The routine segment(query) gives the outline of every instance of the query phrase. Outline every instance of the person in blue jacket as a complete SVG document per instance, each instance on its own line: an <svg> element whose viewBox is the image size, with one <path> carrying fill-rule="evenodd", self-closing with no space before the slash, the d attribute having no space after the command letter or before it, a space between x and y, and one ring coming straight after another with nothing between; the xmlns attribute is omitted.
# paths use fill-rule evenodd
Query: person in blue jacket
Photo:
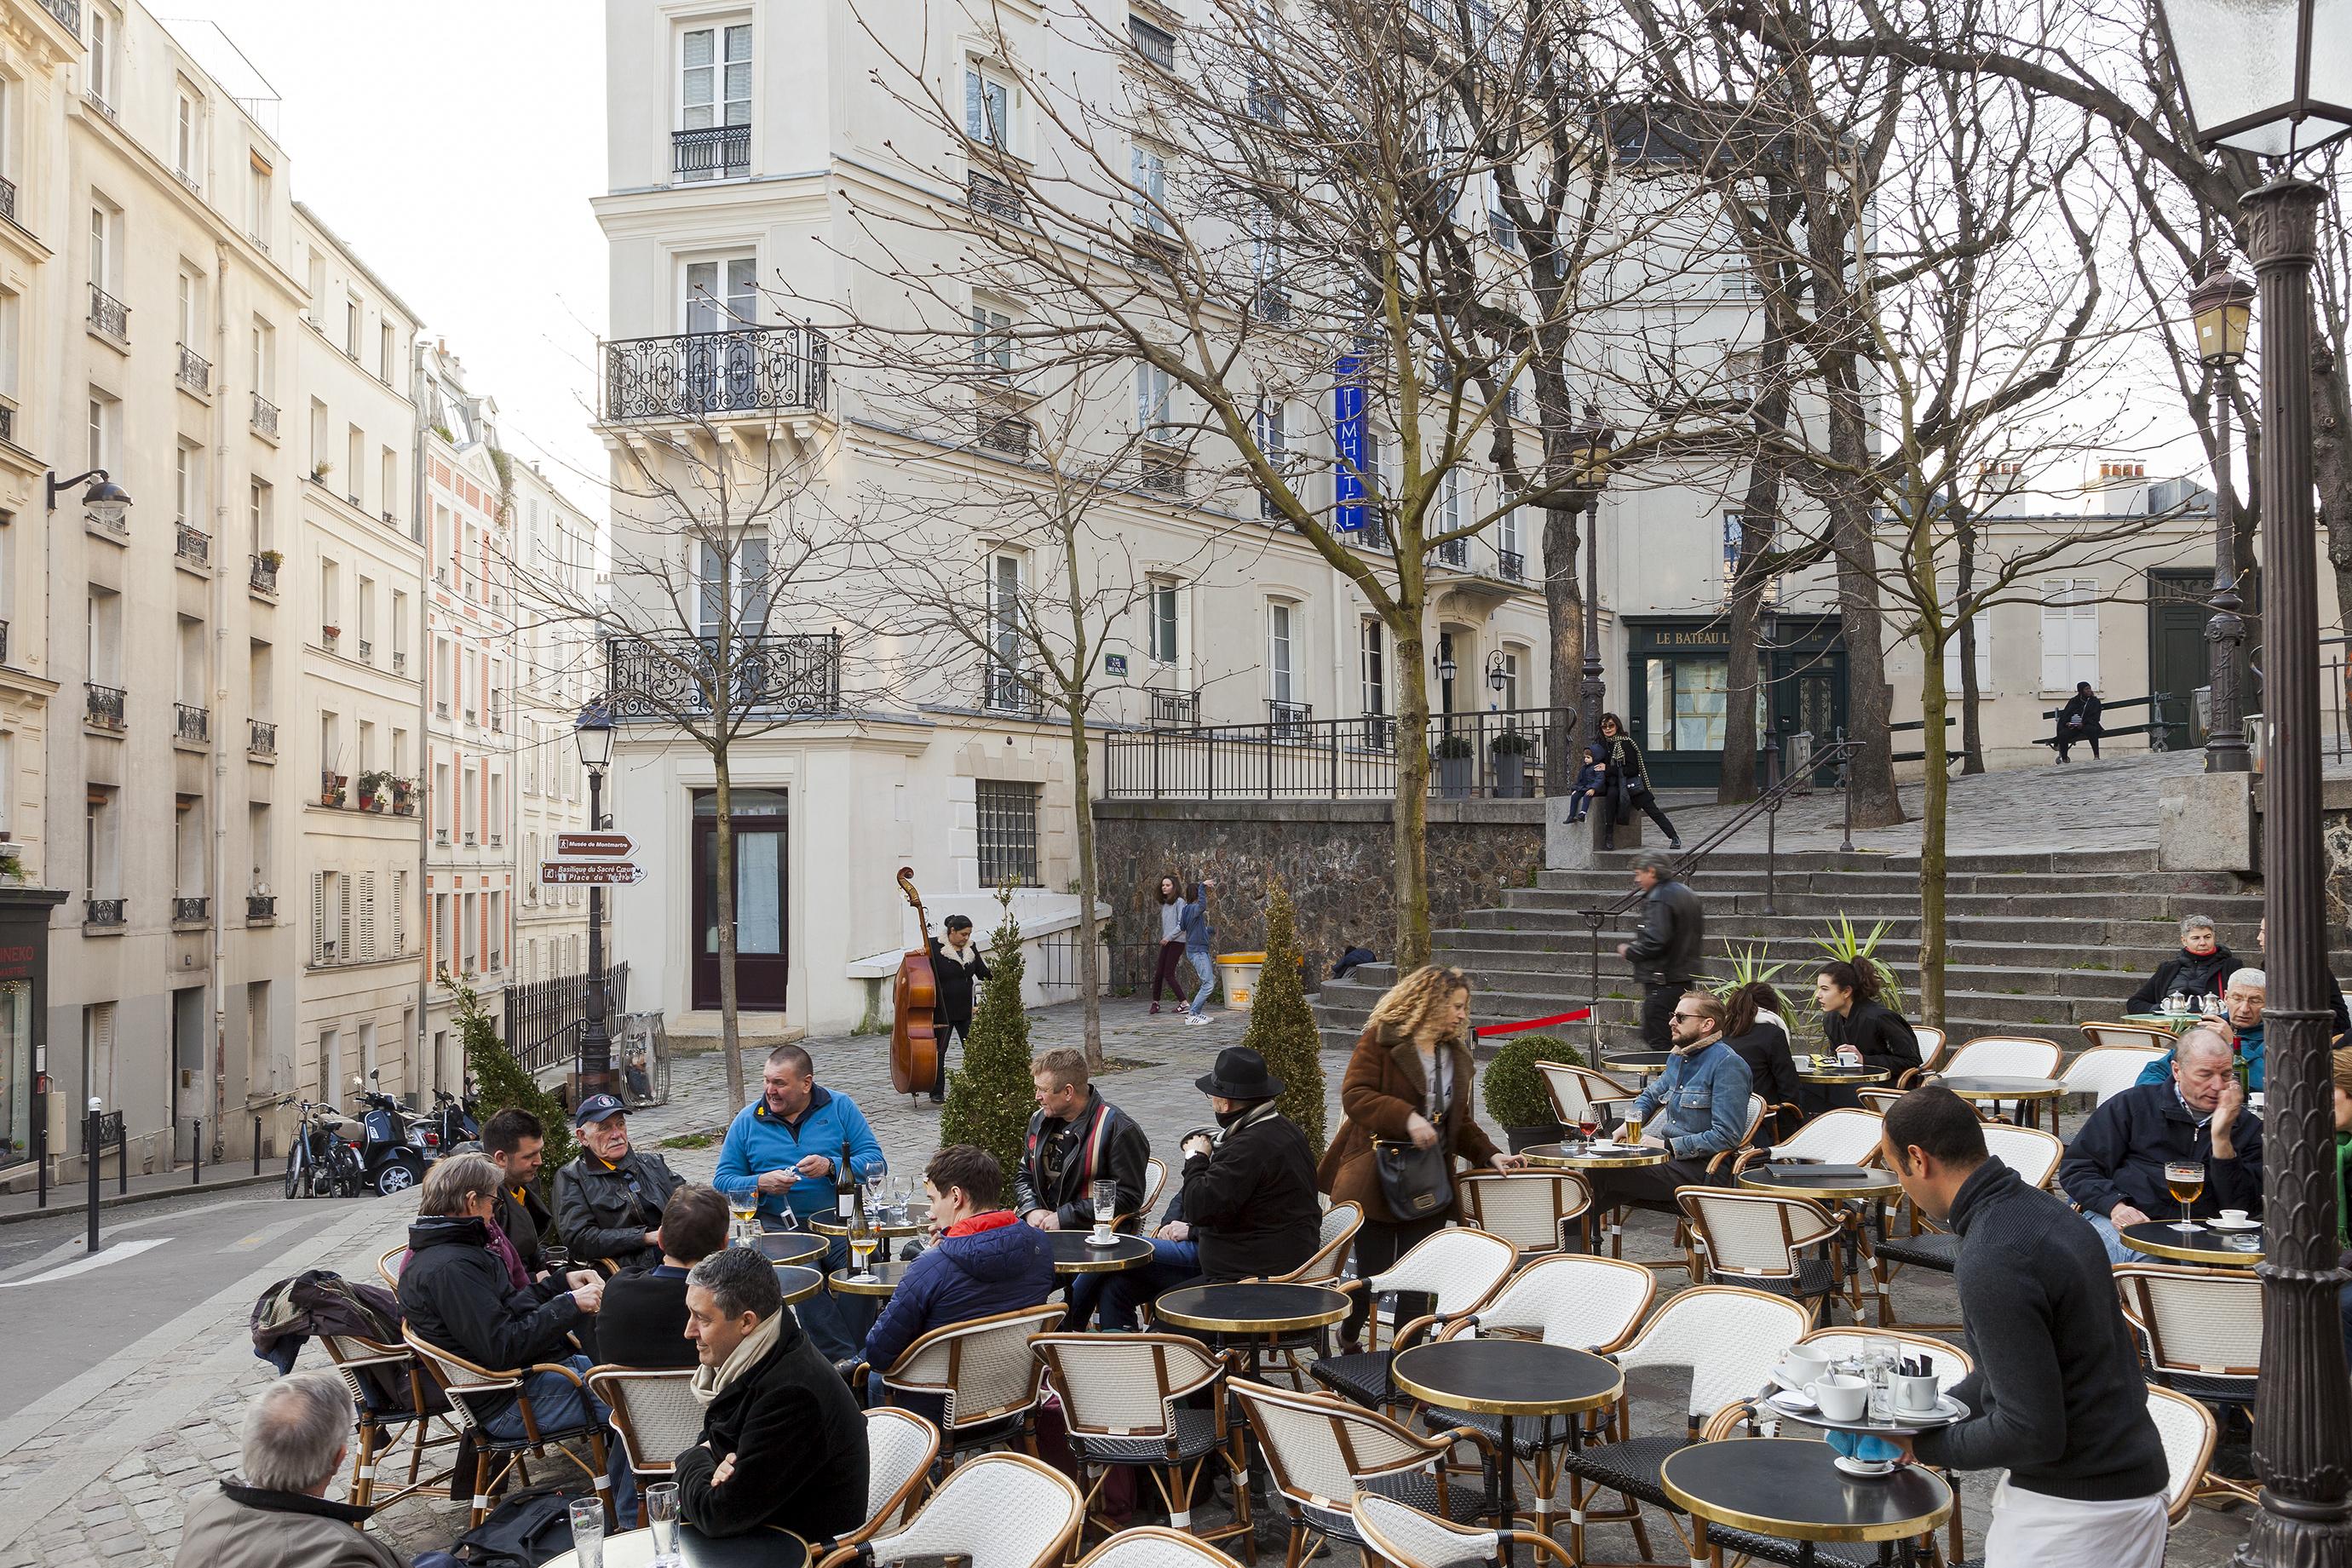
<svg viewBox="0 0 2352 1568"><path fill-rule="evenodd" d="M908 1264L880 1318L865 1339L864 1359L869 1369L868 1403L884 1403L879 1374L887 1370L921 1335L948 1325L1043 1304L1057 1287L1052 1243L1045 1231L1021 1222L1020 1216L1002 1206L1003 1174L994 1155L975 1145L959 1143L940 1149L925 1167L925 1184L935 1243ZM942 1411L935 1396L903 1396L896 1401L937 1422Z"/></svg>
<svg viewBox="0 0 2352 1568"><path fill-rule="evenodd" d="M2265 1084L2264 1016L2267 983L2265 971L2242 967L2229 976L2222 1001L2224 1017L2221 1019L2234 1040L2234 1064L2242 1087L2250 1092L2263 1092ZM2169 1051L2147 1064L2135 1085L2168 1084L2174 1080L2176 1051Z"/></svg>
<svg viewBox="0 0 2352 1568"><path fill-rule="evenodd" d="M885 1166L884 1151L855 1101L815 1083L812 1059L802 1047L786 1043L771 1051L763 1070L762 1097L736 1115L722 1141L712 1184L722 1191L735 1185L756 1183L763 1228L782 1228L788 1213L801 1228L835 1210L835 1170L846 1153L853 1178L861 1179ZM803 1325L819 1349L836 1362L855 1355L873 1311L864 1299L820 1292L797 1309ZM827 1271L849 1265L846 1239L835 1237L824 1265Z"/></svg>
<svg viewBox="0 0 2352 1568"><path fill-rule="evenodd" d="M1213 939L1215 933L1205 918L1205 904L1217 884L1213 880L1203 879L1192 885L1181 909L1180 925L1185 946L1185 956L1198 981L1198 990L1186 1008L1186 1024L1209 1024L1206 1006L1217 985Z"/></svg>
<svg viewBox="0 0 2352 1568"><path fill-rule="evenodd" d="M1573 824L1584 821L1589 814L1591 803L1600 792L1605 782L1601 748L1597 746L1586 746L1582 750L1579 768L1572 780L1569 800L1569 821Z"/></svg>

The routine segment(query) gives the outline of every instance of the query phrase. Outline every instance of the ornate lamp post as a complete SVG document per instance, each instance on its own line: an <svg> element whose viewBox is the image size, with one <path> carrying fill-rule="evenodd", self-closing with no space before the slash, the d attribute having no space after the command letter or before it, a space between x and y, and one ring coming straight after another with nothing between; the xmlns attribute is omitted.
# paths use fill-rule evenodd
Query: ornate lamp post
<svg viewBox="0 0 2352 1568"><path fill-rule="evenodd" d="M2211 601L2214 611L2204 633L2210 646L2209 685L2210 704L2205 770L2213 773L2246 772L2251 766L2242 727L2239 682L2244 631L2238 584L2242 571L2235 554L2235 526L2230 504L2231 435L2237 368L2244 357L2255 289L2219 263L2189 294L2186 303L2195 323L2200 361L2215 371L2221 396L2216 460L2215 558Z"/></svg>
<svg viewBox="0 0 2352 1568"><path fill-rule="evenodd" d="M1587 497L1583 549L1585 570L1583 653L1579 696L1579 746L1598 744L1605 687L1598 620L1597 532L1600 501L1607 482L1609 463L1617 433L1602 423L1598 405L1587 403L1582 424L1571 437L1581 458L1579 483ZM1603 841L1609 825L1607 811L1595 811L1590 816L1595 849Z"/></svg>
<svg viewBox="0 0 2352 1568"><path fill-rule="evenodd" d="M578 1054L577 1071L580 1096L614 1092L617 1076L613 1071L607 1022L606 981L604 944L604 888L592 883L589 889L587 988ZM590 830L598 831L605 826L601 809L602 781L612 755L614 731L609 710L600 703L583 709L575 723L575 741L588 778Z"/></svg>
<svg viewBox="0 0 2352 1568"><path fill-rule="evenodd" d="M2263 873L2269 936L2264 1201L2272 1229L2263 1283L2264 1377L2256 1405L2254 1448L2262 1502L2237 1559L2246 1564L2352 1564L2352 1398L2336 1296L2347 1275L2336 1267L2337 1197L2329 1076L2323 881L2326 862L2320 838L2319 670L2310 382L2313 273L2323 189L2291 173L2295 160L2352 131L2352 39L2315 36L2315 0L2158 0L2159 18L2199 141L2273 160L2275 178L2243 199L2263 323L2261 488L2266 606L2265 719L2271 736L2265 771ZM2329 32L2346 25L2331 9Z"/></svg>

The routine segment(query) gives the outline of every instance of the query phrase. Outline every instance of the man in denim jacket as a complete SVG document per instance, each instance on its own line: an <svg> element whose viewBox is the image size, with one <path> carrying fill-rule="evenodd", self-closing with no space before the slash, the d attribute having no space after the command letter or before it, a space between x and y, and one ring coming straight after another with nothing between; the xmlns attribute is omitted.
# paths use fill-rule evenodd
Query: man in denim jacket
<svg viewBox="0 0 2352 1568"><path fill-rule="evenodd" d="M1610 1214L1612 1232L1621 1227L1621 1209L1634 1203L1673 1207L1677 1187L1707 1183L1706 1163L1718 1154L1739 1147L1747 1129L1751 1077L1746 1063L1723 1040L1725 1011L1722 1002L1707 991L1684 991L1675 1003L1668 1022L1674 1054L1664 1073L1640 1093L1626 1118L1640 1118L1643 1147L1664 1149L1669 1156L1664 1163L1616 1170L1587 1170L1593 1214Z"/></svg>

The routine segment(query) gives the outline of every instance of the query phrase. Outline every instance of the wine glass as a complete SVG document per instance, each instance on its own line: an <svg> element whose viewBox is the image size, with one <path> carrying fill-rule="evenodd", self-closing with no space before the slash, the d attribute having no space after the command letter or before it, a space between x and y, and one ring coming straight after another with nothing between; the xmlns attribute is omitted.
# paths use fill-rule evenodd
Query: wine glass
<svg viewBox="0 0 2352 1568"><path fill-rule="evenodd" d="M2205 1169L2201 1163L2190 1161L2168 1162L2165 1167L2165 1178L2168 1189L2174 1199L2181 1205L2181 1219L2169 1228L2183 1232L2193 1232L2204 1228L2190 1218L2190 1208L2201 1195L2205 1182Z"/></svg>
<svg viewBox="0 0 2352 1568"><path fill-rule="evenodd" d="M877 1279L870 1270L870 1262L879 1239L867 1217L862 1211L852 1214L848 1239L854 1268L852 1281L857 1283L876 1283Z"/></svg>
<svg viewBox="0 0 2352 1568"><path fill-rule="evenodd" d="M877 1156L869 1166L863 1177L866 1204L869 1213L882 1203L889 1178L886 1162Z"/></svg>
<svg viewBox="0 0 2352 1568"><path fill-rule="evenodd" d="M1588 1104L1579 1114L1576 1125L1580 1140L1589 1145L1598 1134L1600 1124L1597 1109Z"/></svg>
<svg viewBox="0 0 2352 1568"><path fill-rule="evenodd" d="M734 1244L744 1245L750 1241L756 1218L759 1195L756 1184L748 1182L729 1183L721 1189L728 1204L733 1228L732 1239Z"/></svg>

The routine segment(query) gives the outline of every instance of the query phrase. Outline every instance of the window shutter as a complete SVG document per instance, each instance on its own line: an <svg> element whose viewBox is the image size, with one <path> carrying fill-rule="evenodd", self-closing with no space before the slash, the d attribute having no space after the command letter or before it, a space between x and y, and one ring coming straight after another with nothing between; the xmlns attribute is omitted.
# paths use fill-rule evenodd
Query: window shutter
<svg viewBox="0 0 2352 1568"><path fill-rule="evenodd" d="M337 952L340 959L349 962L352 952L352 939L353 931L352 915L352 881L349 874L337 878Z"/></svg>
<svg viewBox="0 0 2352 1568"><path fill-rule="evenodd" d="M2071 613L2066 602L2068 583L2066 579L2044 579L2042 583L2043 602L2042 616L2042 664L2041 687L2045 691L2062 691L2071 688Z"/></svg>
<svg viewBox="0 0 2352 1568"><path fill-rule="evenodd" d="M312 872L311 876L311 964L316 965L325 962L325 945L327 930L326 889L326 872Z"/></svg>
<svg viewBox="0 0 2352 1568"><path fill-rule="evenodd" d="M375 873L368 872L360 874L358 939L357 956L362 961L372 961L377 957L375 929Z"/></svg>

